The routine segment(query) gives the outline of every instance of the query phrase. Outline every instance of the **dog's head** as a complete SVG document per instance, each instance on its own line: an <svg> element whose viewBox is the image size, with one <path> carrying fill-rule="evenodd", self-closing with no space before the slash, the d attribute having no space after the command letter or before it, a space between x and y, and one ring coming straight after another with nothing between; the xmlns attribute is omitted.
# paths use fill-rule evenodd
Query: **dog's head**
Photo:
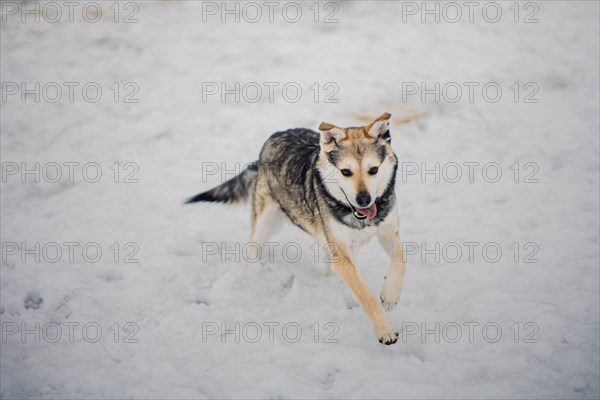
<svg viewBox="0 0 600 400"><path fill-rule="evenodd" d="M319 166L322 179L329 193L343 203L350 204L357 219L374 218L377 213L376 199L384 193L393 180L397 166L397 159L390 145L391 141L389 126L390 113L385 113L368 125L360 127L342 128L323 122L319 128L321 132Z"/></svg>

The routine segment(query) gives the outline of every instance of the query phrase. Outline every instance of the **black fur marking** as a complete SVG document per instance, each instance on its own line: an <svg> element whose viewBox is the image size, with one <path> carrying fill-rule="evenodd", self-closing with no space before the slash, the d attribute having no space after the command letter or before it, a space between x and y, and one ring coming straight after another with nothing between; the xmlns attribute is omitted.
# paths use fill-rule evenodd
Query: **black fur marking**
<svg viewBox="0 0 600 400"><path fill-rule="evenodd" d="M384 140L385 141L389 144L391 143L391 138L389 129L379 135L379 138Z"/></svg>
<svg viewBox="0 0 600 400"><path fill-rule="evenodd" d="M384 163L383 162L386 156L386 148L383 146L378 146L378 148L377 150L380 163Z"/></svg>
<svg viewBox="0 0 600 400"><path fill-rule="evenodd" d="M337 150L333 150L327 153L326 153L329 161L332 165L337 166L338 158L339 160L339 153Z"/></svg>
<svg viewBox="0 0 600 400"><path fill-rule="evenodd" d="M185 204L189 204L199 202L221 202L210 192L212 191L208 191L196 195L190 198L183 203Z"/></svg>

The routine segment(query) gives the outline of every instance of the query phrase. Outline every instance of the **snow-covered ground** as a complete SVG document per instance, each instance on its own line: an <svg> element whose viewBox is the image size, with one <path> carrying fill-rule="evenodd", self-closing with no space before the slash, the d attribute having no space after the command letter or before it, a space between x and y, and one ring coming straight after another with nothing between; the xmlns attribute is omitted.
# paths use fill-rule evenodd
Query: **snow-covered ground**
<svg viewBox="0 0 600 400"><path fill-rule="evenodd" d="M37 3L2 2L1 63L2 249L0 315L2 325L0 398L599 398L599 373L599 2L476 3L470 23L468 6L458 3L463 18L452 24L457 10L429 1L443 13L438 24L419 2L366 2L258 4L262 14L240 2L240 22L231 13L221 22L222 2L168 1L74 3L72 23L67 4L59 1L60 21L49 3L40 3L40 17L21 12ZM402 164L397 185L402 236L409 256L402 301L389 316L402 335L394 346L380 346L366 317L337 276L325 277L324 255L301 230L290 226L278 234L273 263L257 264L239 258L249 236L248 206L182 205L183 199L215 185L256 158L263 142L272 132L293 127L316 128L322 120L351 127L387 111L393 114L393 146ZM378 296L389 261L374 242L360 251L356 264L368 284ZM223 83L231 90L237 81L245 89L236 103L235 94L210 94ZM39 104L32 92L22 101L22 82L33 92L39 81ZM422 87L433 89L439 81L439 102L431 92L421 99ZM438 162L441 177L421 172L434 169ZM302 17L295 24L296 5L302 5ZM97 86L103 91L100 101L92 102ZM451 184L459 165L462 176ZM503 10L496 23L496 5ZM457 87L463 96L454 103Z"/></svg>

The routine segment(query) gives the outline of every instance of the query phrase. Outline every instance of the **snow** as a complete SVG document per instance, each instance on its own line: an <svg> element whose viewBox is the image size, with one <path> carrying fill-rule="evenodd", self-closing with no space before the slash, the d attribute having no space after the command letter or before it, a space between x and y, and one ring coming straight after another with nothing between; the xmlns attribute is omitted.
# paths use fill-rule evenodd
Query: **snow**
<svg viewBox="0 0 600 400"><path fill-rule="evenodd" d="M252 23L202 14L203 3L192 1L147 1L138 3L137 23L121 22L133 9L120 4L120 22L115 24L109 2L99 2L104 16L96 23L86 22L76 7L73 22L35 22L29 14L25 23L3 4L1 32L2 116L2 249L0 315L2 325L0 398L599 398L599 311L599 6L597 2L537 2L536 24L521 21L534 10L520 5L520 23L513 22L512 2L501 2L502 18L498 23L485 22L478 7L471 24L466 7L458 24L407 14L407 7L421 2L339 2L338 23L314 23L311 2L302 2L303 18L294 24L281 17L282 2L270 23L264 6L262 20ZM271 264L236 260L249 235L248 206L182 205L183 199L220 183L223 167L231 171L257 159L261 144L275 131L295 127L317 128L322 120L346 127L360 124L387 111L393 115L392 144L403 166L397 182L402 239L411 250L400 304L388 315L402 336L394 346L379 345L366 317L337 276L325 276L324 255L304 233L288 225L272 240L279 244ZM70 103L66 91L57 103L6 94L8 83L80 82ZM359 251L356 265L375 295L379 293L389 261L374 241ZM224 104L218 94L202 100L203 82L258 83L264 95L254 103L228 95ZM464 90L460 102L432 96L407 95L411 82L431 88L454 82ZM64 176L55 184L20 172L36 164L59 163ZM420 172L436 164L462 166L462 178L455 184ZM97 82L104 94L98 103L85 102L80 89L88 82ZM484 100L480 88L491 81L502 87L502 98L493 104ZM285 100L280 88L296 81L304 93L296 104ZM80 250L87 243L97 243L103 252L98 262L87 261ZM481 249L487 243L496 243L503 251L497 263L483 257ZM503 174L498 183L487 182L495 170L482 177L482 165L496 162ZM87 182L95 169L81 175L85 163L97 163L103 175L97 183ZM137 84L136 103L124 103L128 81ZM424 251L438 243L449 251L438 259ZM52 246L35 261L35 243ZM471 103L465 82L479 83ZM535 89L528 82L537 84L536 103L522 102ZM65 162L78 162L70 183ZM320 20L336 9L320 3ZM464 163L477 162L471 183ZM270 102L266 82L279 82ZM79 242L70 261L66 242ZM480 243L469 261L467 242ZM322 101L337 88L337 104ZM536 183L522 182L537 166ZM221 337L222 328L234 331L238 323L240 341L233 332ZM217 166L219 173L203 177L203 170ZM57 245L63 251L56 262L50 262ZM459 260L451 263L456 246L463 252ZM514 163L519 162L519 182L514 183ZM519 103L513 100L515 82L519 82ZM119 102L113 100L115 81L119 87ZM313 99L315 81L319 88L319 102ZM210 256L211 245L226 250ZM124 183L129 173L140 182ZM63 335L53 344L57 325ZM453 342L457 325L463 336ZM520 248L516 263L512 244ZM124 262L128 253L139 262ZM539 262L524 263L527 254ZM120 250L115 263L114 242ZM496 326L503 331L496 342ZM252 344L258 328L262 336Z"/></svg>

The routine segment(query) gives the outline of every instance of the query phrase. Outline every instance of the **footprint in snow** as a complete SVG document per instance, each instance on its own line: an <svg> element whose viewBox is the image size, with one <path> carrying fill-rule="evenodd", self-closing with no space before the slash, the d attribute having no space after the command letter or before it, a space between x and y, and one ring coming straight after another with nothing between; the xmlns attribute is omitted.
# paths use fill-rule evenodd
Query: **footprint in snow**
<svg viewBox="0 0 600 400"><path fill-rule="evenodd" d="M25 309L38 309L40 308L42 303L43 303L43 299L38 293L34 292L29 292L24 300L24 305Z"/></svg>

